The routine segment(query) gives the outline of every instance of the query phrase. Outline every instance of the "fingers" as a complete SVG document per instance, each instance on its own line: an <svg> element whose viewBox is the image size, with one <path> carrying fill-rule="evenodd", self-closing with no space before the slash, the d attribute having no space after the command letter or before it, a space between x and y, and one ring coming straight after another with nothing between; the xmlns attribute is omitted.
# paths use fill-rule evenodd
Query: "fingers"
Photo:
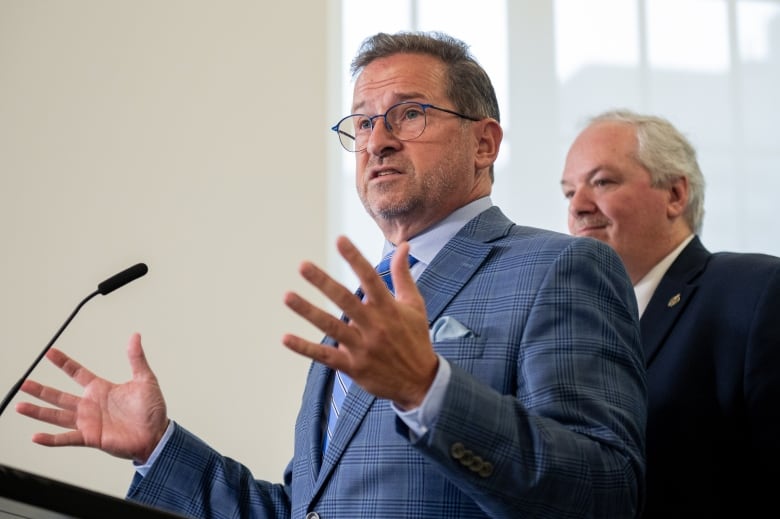
<svg viewBox="0 0 780 519"><path fill-rule="evenodd" d="M70 431L68 432L55 434L43 433L37 433L33 435L32 440L35 443L45 446L53 447L66 446L83 446L84 442L83 435L78 431Z"/></svg>
<svg viewBox="0 0 780 519"><path fill-rule="evenodd" d="M339 252L348 263L359 279L360 285L368 301L376 302L389 301L393 299L392 295L388 292L387 287L375 270L375 268L360 252L348 238L342 236L338 238L336 245ZM350 315L351 318L357 318Z"/></svg>
<svg viewBox="0 0 780 519"><path fill-rule="evenodd" d="M56 409L43 407L27 402L20 402L15 407L16 411L22 415L50 424L65 428L75 428L75 412L68 410Z"/></svg>
<svg viewBox="0 0 780 519"><path fill-rule="evenodd" d="M343 371L347 371L348 362L345 353L337 347L314 343L291 334L285 334L282 339L282 343L289 349L301 355L321 363L331 368Z"/></svg>
<svg viewBox="0 0 780 519"><path fill-rule="evenodd" d="M337 249L342 257L348 262L353 270L361 279L366 276L375 273L374 268L365 258L351 241L345 236L338 236L336 243Z"/></svg>
<svg viewBox="0 0 780 519"><path fill-rule="evenodd" d="M48 408L26 402L20 402L15 407L16 411L25 416L54 425L66 428L75 428L75 414L80 398L70 394L40 384L31 380L25 380L20 389L24 392L60 409Z"/></svg>
<svg viewBox="0 0 780 519"><path fill-rule="evenodd" d="M360 300L355 296L353 292L345 287L334 279L324 271L312 263L307 261L302 263L299 269L301 276L335 304L348 315L352 316L351 314L359 309L361 305ZM313 307L300 308L306 310L310 314ZM297 298L301 301L306 301L301 298ZM288 302L286 297L285 304Z"/></svg>
<svg viewBox="0 0 780 519"><path fill-rule="evenodd" d="M343 320L317 306L295 293L290 292L285 295L284 304L338 343L337 348L304 340L297 336L289 334L283 337L282 343L293 351L334 368L349 372L356 349L365 349L366 332L377 329L374 339L382 335L383 323L397 323L402 313L396 306L395 299L377 272L348 238L342 236L337 239L337 249L358 277L366 298L363 302L349 290L311 262L303 262L299 270L302 276L340 308L349 319ZM403 241L399 246L391 267L394 282L398 282L396 289L402 301L425 314L424 303L417 289L408 265L409 244ZM424 330L427 335L427 322Z"/></svg>
<svg viewBox="0 0 780 519"><path fill-rule="evenodd" d="M80 398L74 395L38 383L32 380L27 380L22 383L20 390L47 403L66 410L74 411L77 407Z"/></svg>
<svg viewBox="0 0 780 519"><path fill-rule="evenodd" d="M349 334L355 333L350 328L346 322L336 317L330 313L314 305L307 300L295 293L292 292L285 294L284 301L286 306L318 328L324 333L338 341L347 338ZM351 305L360 305L360 303L354 295L350 294L348 297L354 300ZM347 308L344 312L348 312Z"/></svg>
<svg viewBox="0 0 780 519"><path fill-rule="evenodd" d="M87 385L97 377L94 374L70 357L61 351L55 348L51 348L46 355L47 359L67 374L71 378L83 387Z"/></svg>

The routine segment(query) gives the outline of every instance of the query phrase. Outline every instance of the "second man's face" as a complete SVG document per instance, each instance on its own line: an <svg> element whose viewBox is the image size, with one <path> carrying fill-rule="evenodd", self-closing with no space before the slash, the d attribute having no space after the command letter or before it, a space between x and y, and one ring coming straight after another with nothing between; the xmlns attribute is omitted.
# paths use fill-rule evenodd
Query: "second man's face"
<svg viewBox="0 0 780 519"><path fill-rule="evenodd" d="M619 253L635 283L634 273L643 271L642 265L650 258L654 257L659 246L664 247L666 243L664 235L669 224L667 209L669 197L666 190L652 187L650 175L635 157L637 143L634 128L627 124L611 122L601 122L586 128L573 143L568 153L561 182L564 195L569 201L568 224L570 233L576 236L586 236L598 239L608 244Z"/></svg>

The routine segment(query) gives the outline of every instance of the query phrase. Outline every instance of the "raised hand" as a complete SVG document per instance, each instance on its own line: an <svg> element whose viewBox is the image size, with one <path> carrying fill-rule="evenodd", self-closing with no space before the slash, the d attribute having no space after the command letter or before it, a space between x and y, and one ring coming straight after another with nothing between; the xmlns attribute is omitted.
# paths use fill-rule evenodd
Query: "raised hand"
<svg viewBox="0 0 780 519"><path fill-rule="evenodd" d="M433 381L438 365L438 359L431 345L424 301L415 284L408 267L408 243L400 243L390 265L396 294L395 299L372 266L346 237L340 237L337 244L339 251L357 275L366 297L362 303L352 292L310 262L304 262L300 269L301 275L344 311L349 318L347 323L325 310L317 307L294 292L286 294L284 304L338 342L337 348L312 342L291 334L284 335L282 342L289 349L347 374L365 390L379 397L390 399L402 408L407 409L419 406Z"/></svg>
<svg viewBox="0 0 780 519"><path fill-rule="evenodd" d="M156 377L149 366L143 351L139 334L133 334L129 340L127 352L133 379L121 384L115 384L94 374L60 350L53 348L47 353L47 359L62 370L84 388L83 395L77 396L27 379L20 390L53 406L45 407L26 402L17 403L16 410L20 414L70 430L59 433L36 433L32 439L35 443L47 446L84 446L96 448L117 457L129 459L142 463L149 457L165 431L168 421L165 402Z"/></svg>

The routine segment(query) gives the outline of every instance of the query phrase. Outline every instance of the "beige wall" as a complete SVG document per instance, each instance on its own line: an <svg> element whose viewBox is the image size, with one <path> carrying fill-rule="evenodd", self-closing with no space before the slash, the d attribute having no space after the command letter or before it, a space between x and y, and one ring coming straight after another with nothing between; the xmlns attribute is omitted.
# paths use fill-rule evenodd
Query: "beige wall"
<svg viewBox="0 0 780 519"><path fill-rule="evenodd" d="M89 302L56 344L96 371L118 382L130 377L124 347L133 330L142 333L147 354L163 386L171 416L225 453L246 463L258 477L278 481L292 452L293 427L308 362L284 349L279 338L290 330L319 341L320 334L282 306L283 292L292 288L314 296L296 274L302 258L325 263L329 249L326 212L328 133L327 100L339 94L330 89L326 61L332 6L324 2L101 0L0 0L0 392L5 395L78 303L105 278L137 262L147 262L150 273L120 290ZM85 449L48 449L29 442L33 431L54 429L16 415L12 408L19 395L0 418L0 462L115 495L123 495L132 475L131 463ZM32 377L79 393L79 388L44 361Z"/></svg>

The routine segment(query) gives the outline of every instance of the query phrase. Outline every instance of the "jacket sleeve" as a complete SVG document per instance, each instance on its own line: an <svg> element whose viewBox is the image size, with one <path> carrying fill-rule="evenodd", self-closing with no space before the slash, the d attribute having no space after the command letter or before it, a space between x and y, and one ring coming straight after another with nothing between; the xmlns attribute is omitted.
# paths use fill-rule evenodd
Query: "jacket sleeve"
<svg viewBox="0 0 780 519"><path fill-rule="evenodd" d="M231 459L222 456L181 426L175 423L175 430L157 460L144 478L136 474L126 497L150 506L171 511L188 516L221 519L248 518L290 518L289 486L256 480L246 467Z"/></svg>

